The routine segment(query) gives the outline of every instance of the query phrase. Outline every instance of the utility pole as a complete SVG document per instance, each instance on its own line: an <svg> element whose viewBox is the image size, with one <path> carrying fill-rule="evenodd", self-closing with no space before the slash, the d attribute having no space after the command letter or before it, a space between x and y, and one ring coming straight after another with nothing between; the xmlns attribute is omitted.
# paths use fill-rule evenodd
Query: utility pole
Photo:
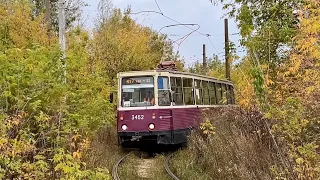
<svg viewBox="0 0 320 180"><path fill-rule="evenodd" d="M61 48L61 50L63 53L62 59L63 63L63 69L64 73L63 74L64 78L63 82L66 84L67 75L66 66L67 65L66 58L66 26L65 9L65 0L59 0L59 41Z"/></svg>
<svg viewBox="0 0 320 180"><path fill-rule="evenodd" d="M226 19L224 20L225 30L225 59L226 63L225 61L226 71L226 78L229 80L231 80L230 75L230 53L229 40L228 25L228 19Z"/></svg>
<svg viewBox="0 0 320 180"><path fill-rule="evenodd" d="M67 78L66 63L67 65L66 58L66 28L65 9L65 0L59 0L58 3L59 12L58 10L59 26L59 42L61 49L62 53L63 53L62 57L63 67L63 83L66 84ZM60 109L58 121L58 132L57 134L60 139L60 134L62 115L62 106L60 106ZM62 104L66 104L67 97L65 95L61 102Z"/></svg>
<svg viewBox="0 0 320 180"><path fill-rule="evenodd" d="M51 3L50 0L45 0L45 10L46 8L45 15L45 20L47 27L47 33L50 45L51 43L52 36L51 31L52 27L51 16L51 12L52 14L51 9L52 11L51 7Z"/></svg>
<svg viewBox="0 0 320 180"><path fill-rule="evenodd" d="M206 48L204 43L203 46L203 71L206 75L207 69L206 55Z"/></svg>
<svg viewBox="0 0 320 180"><path fill-rule="evenodd" d="M45 20L48 28L48 32L50 30L51 26L51 7L50 0L45 0L45 10L46 8L45 15Z"/></svg>

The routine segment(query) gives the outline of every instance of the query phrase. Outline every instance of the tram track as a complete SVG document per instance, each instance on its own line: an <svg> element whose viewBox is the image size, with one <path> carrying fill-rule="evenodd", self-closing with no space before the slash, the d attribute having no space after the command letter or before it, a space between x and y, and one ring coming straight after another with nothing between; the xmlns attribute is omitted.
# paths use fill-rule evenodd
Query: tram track
<svg viewBox="0 0 320 180"><path fill-rule="evenodd" d="M125 155L119 159L113 167L112 172L112 174L113 180L120 180L120 178L118 172L118 168L119 166L128 155L129 157L129 153Z"/></svg>
<svg viewBox="0 0 320 180"><path fill-rule="evenodd" d="M175 153L171 153L167 155L165 159L164 166L166 171L170 176L172 178L175 180L181 180L171 171L170 166L170 160L174 154Z"/></svg>
<svg viewBox="0 0 320 180"><path fill-rule="evenodd" d="M170 166L170 161L174 153L170 153L166 155L164 162L164 167L166 172L170 177L171 178L175 180L181 180L171 171ZM123 163L124 159L128 157L130 153L127 154L123 156L117 161L113 167L112 172L112 176L113 178L111 179L115 180L119 180L121 179L118 173L120 165Z"/></svg>

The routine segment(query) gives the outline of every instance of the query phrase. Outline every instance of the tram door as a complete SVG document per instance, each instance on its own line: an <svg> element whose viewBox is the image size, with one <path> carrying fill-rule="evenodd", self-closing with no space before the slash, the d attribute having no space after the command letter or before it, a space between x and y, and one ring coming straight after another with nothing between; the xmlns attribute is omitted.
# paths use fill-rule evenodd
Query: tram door
<svg viewBox="0 0 320 180"><path fill-rule="evenodd" d="M170 117L171 115L170 120L170 124L171 138L171 142L174 143L174 126L173 121L172 110L170 110Z"/></svg>
<svg viewBox="0 0 320 180"><path fill-rule="evenodd" d="M172 143L174 142L174 128L173 121L172 110L168 109L164 109L159 111L160 115L161 129L162 129L168 132L168 136L165 139L166 142L171 144Z"/></svg>

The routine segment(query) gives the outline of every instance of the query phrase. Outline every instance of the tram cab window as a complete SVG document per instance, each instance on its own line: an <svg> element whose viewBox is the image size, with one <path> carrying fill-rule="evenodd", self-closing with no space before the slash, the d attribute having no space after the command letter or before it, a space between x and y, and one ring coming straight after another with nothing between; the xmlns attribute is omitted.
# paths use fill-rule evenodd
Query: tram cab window
<svg viewBox="0 0 320 180"><path fill-rule="evenodd" d="M158 102L159 106L170 106L171 104L171 97L169 85L169 81L168 77L164 77L160 76L158 78Z"/></svg>
<svg viewBox="0 0 320 180"><path fill-rule="evenodd" d="M216 88L215 82L210 82L209 85L209 92L210 100L210 104L213 105L217 104Z"/></svg>
<svg viewBox="0 0 320 180"><path fill-rule="evenodd" d="M170 79L172 95L172 105L176 106L177 105L183 105L183 100L182 85L182 81L180 77L171 77Z"/></svg>
<svg viewBox="0 0 320 180"><path fill-rule="evenodd" d="M202 89L202 85L201 80L199 80L195 79L194 82L195 96L196 104L199 105L203 105L203 100L202 102L203 98Z"/></svg>
<svg viewBox="0 0 320 180"><path fill-rule="evenodd" d="M217 103L220 104L222 104L222 88L221 83L215 83L216 87L215 85L216 89Z"/></svg>
<svg viewBox="0 0 320 180"><path fill-rule="evenodd" d="M193 105L195 104L194 97L193 80L194 79L188 78L183 78L183 87L184 101L185 105Z"/></svg>
<svg viewBox="0 0 320 180"><path fill-rule="evenodd" d="M202 81L203 95L203 101L204 105L210 105L210 101L209 90L208 84L209 85L208 81Z"/></svg>
<svg viewBox="0 0 320 180"><path fill-rule="evenodd" d="M152 76L146 76L144 77L128 77L122 78L122 92L121 105L124 107L138 107L149 106L153 106L155 105L154 94L154 84L153 82L154 80Z"/></svg>

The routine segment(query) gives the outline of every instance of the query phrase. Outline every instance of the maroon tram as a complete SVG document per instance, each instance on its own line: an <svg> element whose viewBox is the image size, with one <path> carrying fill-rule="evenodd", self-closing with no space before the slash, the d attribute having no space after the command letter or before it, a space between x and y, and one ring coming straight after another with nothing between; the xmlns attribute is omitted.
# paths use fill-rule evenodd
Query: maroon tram
<svg viewBox="0 0 320 180"><path fill-rule="evenodd" d="M192 128L198 126L201 121L201 109L208 108L213 108L227 106L231 104L235 104L234 93L234 87L232 82L201 75L165 69L158 69L147 71L123 72L118 74L118 98L117 127L119 144L124 148L136 147L140 147L141 143L170 144L181 144L187 142L187 136Z"/></svg>

